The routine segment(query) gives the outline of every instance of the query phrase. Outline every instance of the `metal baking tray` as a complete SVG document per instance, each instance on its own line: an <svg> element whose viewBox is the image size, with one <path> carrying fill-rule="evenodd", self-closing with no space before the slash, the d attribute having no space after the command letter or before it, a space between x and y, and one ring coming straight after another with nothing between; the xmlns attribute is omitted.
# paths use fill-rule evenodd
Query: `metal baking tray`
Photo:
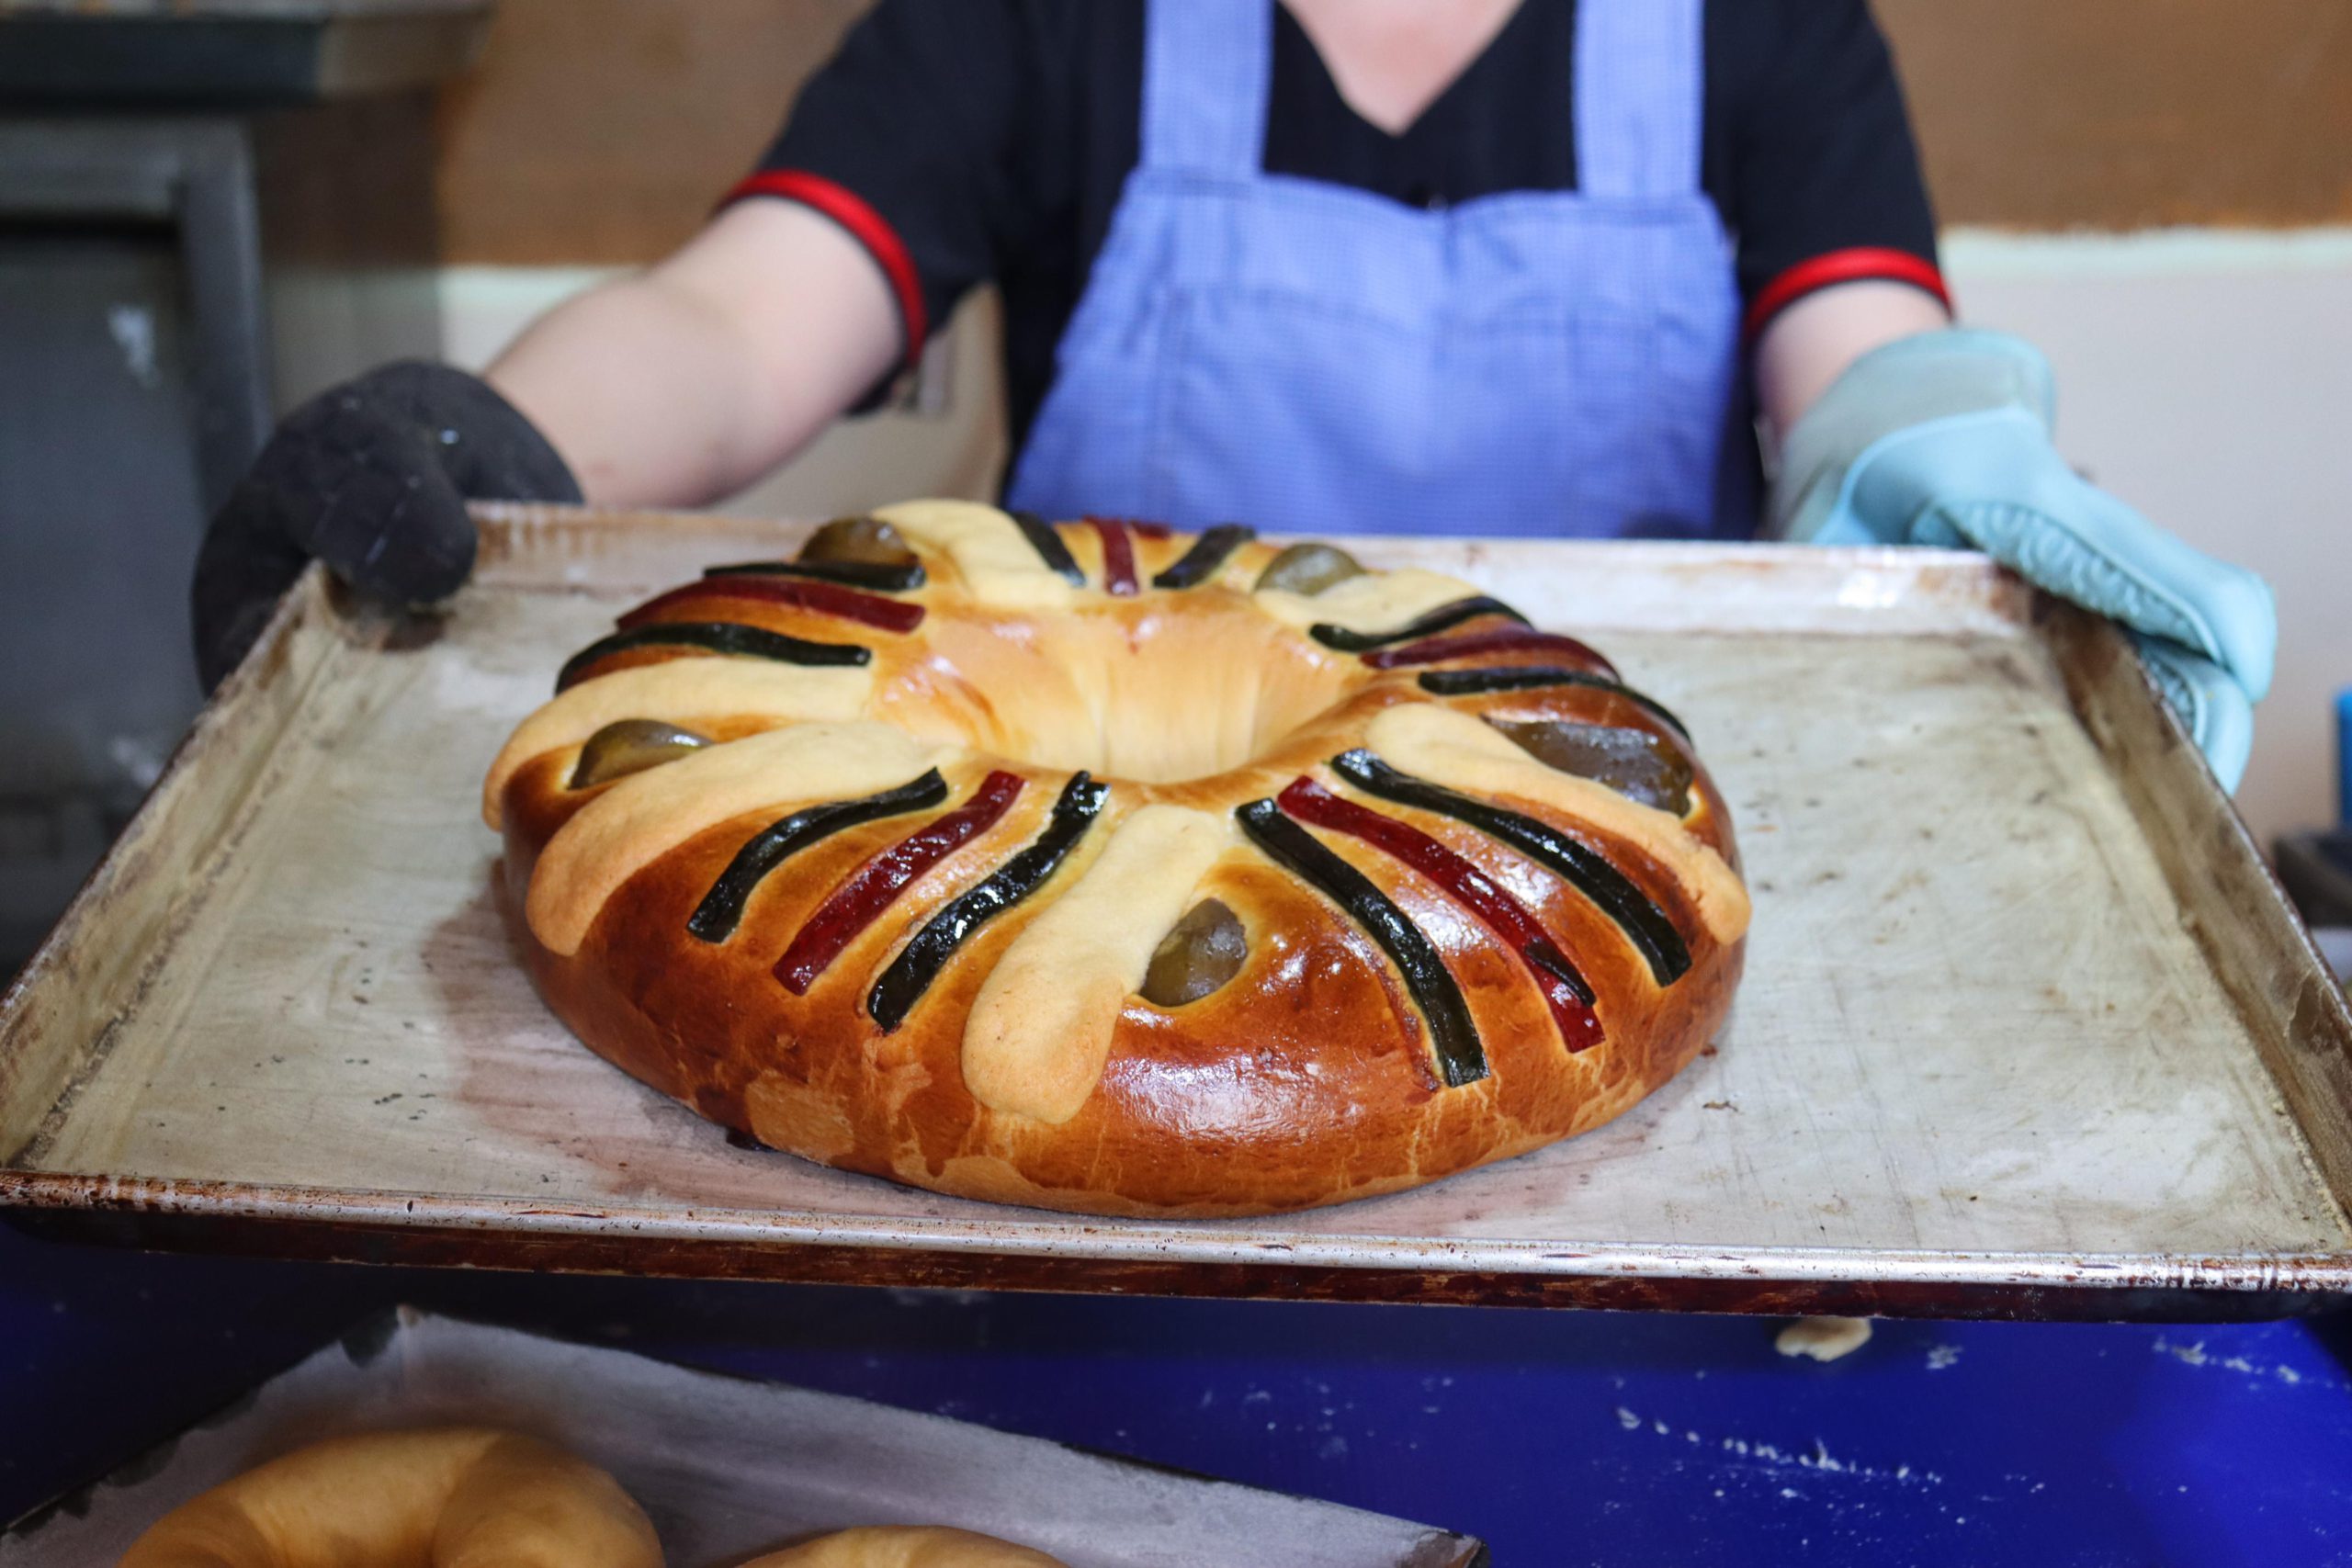
<svg viewBox="0 0 2352 1568"><path fill-rule="evenodd" d="M552 1441L610 1471L648 1512L675 1568L714 1568L818 1534L865 1524L951 1525L1033 1545L1077 1568L1223 1568L1246 1562L1294 1568L1481 1568L1487 1555L1476 1539L1325 1502L1294 1497L854 1399L696 1371L630 1355L401 1309L274 1379L230 1411L0 1534L0 1568L85 1568L115 1562L148 1526L182 1502L283 1452L328 1437L409 1427L480 1422L523 1430Z"/></svg>
<svg viewBox="0 0 2352 1568"><path fill-rule="evenodd" d="M591 1055L544 1010L511 952L493 891L494 840L475 817L481 773L513 723L545 697L556 665L633 599L721 561L774 554L804 531L786 525L515 509L486 512L482 569L442 619L388 623L347 614L313 575L199 722L145 808L0 1008L0 1210L41 1231L151 1246L379 1261L925 1285L1746 1311L2042 1316L2261 1316L2312 1309L2352 1291L2352 1019L2242 827L2116 633L1965 554L1683 545L1356 540L1369 561L1438 566L1502 592L1540 624L1594 636L1635 681L1685 714L1736 814L1757 908L1744 985L1718 1048L1615 1123L1552 1148L1397 1195L1287 1217L1216 1222L1103 1221L941 1198L749 1148Z"/></svg>

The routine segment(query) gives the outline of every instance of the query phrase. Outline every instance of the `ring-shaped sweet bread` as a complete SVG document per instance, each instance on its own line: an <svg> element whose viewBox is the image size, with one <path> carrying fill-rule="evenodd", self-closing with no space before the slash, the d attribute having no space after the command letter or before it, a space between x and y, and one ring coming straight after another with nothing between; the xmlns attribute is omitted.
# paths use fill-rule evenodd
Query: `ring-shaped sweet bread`
<svg viewBox="0 0 2352 1568"><path fill-rule="evenodd" d="M1056 526L971 502L913 502L828 526L797 559L729 565L638 606L563 667L556 697L521 723L488 775L484 815L503 832L525 951L544 997L586 1043L644 1081L775 1148L947 1193L1108 1213L1236 1214L1317 1205L1408 1187L1584 1131L1622 1112L1690 1061L1719 1027L1737 981L1749 911L1726 808L1676 716L1578 640L1543 631L1467 582L1429 570L1368 571L1327 546L1276 547L1231 525L1193 535L1102 518Z"/></svg>

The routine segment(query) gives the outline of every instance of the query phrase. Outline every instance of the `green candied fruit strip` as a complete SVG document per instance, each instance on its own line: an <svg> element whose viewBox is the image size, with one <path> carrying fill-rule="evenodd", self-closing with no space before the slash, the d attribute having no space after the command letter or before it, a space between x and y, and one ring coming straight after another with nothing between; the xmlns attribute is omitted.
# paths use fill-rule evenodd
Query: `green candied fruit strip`
<svg viewBox="0 0 2352 1568"><path fill-rule="evenodd" d="M575 790L589 788L665 763L712 744L708 738L662 721L632 717L610 723L594 732L582 746L567 787Z"/></svg>
<svg viewBox="0 0 2352 1568"><path fill-rule="evenodd" d="M1525 626L1526 617L1505 603L1487 595L1476 595L1438 606L1401 626L1381 631L1361 631L1332 624L1315 624L1308 630L1314 640L1340 652L1363 654L1396 644L1426 638L1472 620L1498 616Z"/></svg>
<svg viewBox="0 0 2352 1568"><path fill-rule="evenodd" d="M1241 970L1250 953L1246 931L1238 916L1223 901L1210 897L1196 905L1173 926L1153 953L1139 994L1156 1006L1171 1009L1196 1001L1225 987Z"/></svg>
<svg viewBox="0 0 2352 1568"><path fill-rule="evenodd" d="M1086 578L1055 527L1035 513L1016 510L1008 513L1044 566L1075 586L1085 587Z"/></svg>
<svg viewBox="0 0 2352 1568"><path fill-rule="evenodd" d="M866 514L834 519L819 527L805 543L797 559L803 563L903 567L916 563L916 552L890 523Z"/></svg>
<svg viewBox="0 0 2352 1568"><path fill-rule="evenodd" d="M1487 722L1529 754L1559 772L1592 780L1637 802L1680 817L1688 814L1694 770L1690 761L1664 738L1649 730L1556 720L1515 720L1489 718Z"/></svg>
<svg viewBox="0 0 2352 1568"><path fill-rule="evenodd" d="M1366 569L1342 549L1318 543L1293 545L1280 552L1262 570L1254 586L1259 591L1279 591L1314 597L1342 581L1366 574Z"/></svg>
<svg viewBox="0 0 2352 1568"><path fill-rule="evenodd" d="M1622 682L1583 671L1544 666L1511 666L1438 671L1423 673L1418 680L1421 688L1434 695L1449 697L1544 689L1547 687L1574 686L1611 693L1635 704L1687 737L1691 732L1677 715L1651 696Z"/></svg>
<svg viewBox="0 0 2352 1568"><path fill-rule="evenodd" d="M1215 525L1203 532L1182 558L1153 577L1152 587L1162 590L1182 590L1193 588L1214 578L1238 548L1255 538L1255 530L1245 524L1228 523Z"/></svg>
<svg viewBox="0 0 2352 1568"><path fill-rule="evenodd" d="M867 998L867 1013L885 1033L894 1032L967 938L989 920L1024 899L1048 880L1101 814L1111 788L1081 770L1069 780L1049 816L1045 829L1030 845L1012 856L998 871L940 909L908 942L874 985Z"/></svg>
<svg viewBox="0 0 2352 1568"><path fill-rule="evenodd" d="M1602 855L1549 823L1497 807L1395 769L1368 750L1357 749L1330 759L1334 771L1356 787L1394 803L1453 818L1486 834L1556 874L1611 919L1644 955L1658 986L1669 986L1690 969L1692 962L1687 943L1661 908Z"/></svg>
<svg viewBox="0 0 2352 1568"><path fill-rule="evenodd" d="M1472 1013L1439 953L1424 932L1367 877L1287 816L1273 799L1260 799L1239 806L1234 813L1245 835L1268 856L1332 900L1385 953L1404 980L1428 1030L1431 1053L1440 1081L1448 1089L1460 1088L1487 1077L1490 1071Z"/></svg>
<svg viewBox="0 0 2352 1568"><path fill-rule="evenodd" d="M722 655L761 658L781 662L819 667L864 666L871 661L873 652L864 646L809 641L733 622L660 622L625 630L601 639L572 657L560 671L555 689L560 693L586 675L598 661L613 654L646 648L679 648Z"/></svg>
<svg viewBox="0 0 2352 1568"><path fill-rule="evenodd" d="M686 924L689 933L708 943L723 942L734 934L748 901L762 881L792 856L852 827L938 805L949 793L943 776L933 768L906 784L865 796L808 807L776 820L746 841L699 904Z"/></svg>

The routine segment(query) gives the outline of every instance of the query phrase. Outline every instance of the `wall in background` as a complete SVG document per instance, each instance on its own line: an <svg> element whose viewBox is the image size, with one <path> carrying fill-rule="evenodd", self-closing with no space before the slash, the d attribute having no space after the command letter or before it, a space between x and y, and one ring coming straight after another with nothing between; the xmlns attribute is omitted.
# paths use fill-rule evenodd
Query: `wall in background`
<svg viewBox="0 0 2352 1568"><path fill-rule="evenodd" d="M866 0L503 0L481 70L445 96L439 123L438 192L446 261L478 264L638 264L658 256L689 235L775 134L802 81L824 61Z"/></svg>
<svg viewBox="0 0 2352 1568"><path fill-rule="evenodd" d="M2306 225L2352 221L2352 3L2341 0L1872 0L1906 82L1932 186L1946 222L2024 228L2130 230L2175 225Z"/></svg>
<svg viewBox="0 0 2352 1568"><path fill-rule="evenodd" d="M2328 691L2352 680L2352 618L2329 601L2346 581L2344 513L2352 495L2352 445L2340 433L2352 401L2352 0L1876 0L1908 84L1939 212L1954 226L1947 264L1969 318L2032 337L2052 355L2062 384L2061 446L2103 483L2201 547L2256 566L2278 586L2287 642L2241 804L2263 835L2323 819L2332 801ZM385 178L430 180L431 233L372 234L361 193L302 186L312 222L277 248L294 261L278 287L281 391L295 396L390 353L438 353L479 364L537 310L609 268L649 262L687 236L774 133L793 94L867 0L504 0L481 70L407 130L386 119L340 131L345 153L429 143L427 167L394 161ZM910 491L986 493L1001 457L1001 424L993 396L993 316L983 300L949 333L953 395L943 415L890 413L846 424L732 509L816 515Z"/></svg>
<svg viewBox="0 0 2352 1568"><path fill-rule="evenodd" d="M2352 0L1875 0L1908 83L1933 186L1948 222L2028 228L2130 230L2182 223L2305 225L2352 220ZM801 80L825 58L864 0L503 0L481 70L444 100L437 182L446 260L493 264L630 264L650 259L684 237L773 135Z"/></svg>

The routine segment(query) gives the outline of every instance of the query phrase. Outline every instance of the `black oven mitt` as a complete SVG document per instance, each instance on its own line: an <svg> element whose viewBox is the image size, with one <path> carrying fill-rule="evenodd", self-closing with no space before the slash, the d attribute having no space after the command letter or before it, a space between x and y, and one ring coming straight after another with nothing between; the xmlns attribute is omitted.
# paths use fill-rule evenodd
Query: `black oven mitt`
<svg viewBox="0 0 2352 1568"><path fill-rule="evenodd" d="M285 419L210 524L199 552L191 592L198 675L209 693L240 662L307 561L319 558L356 590L401 605L429 603L453 593L469 575L476 554L476 531L464 507L468 500L580 502L581 491L566 464L535 426L484 381L443 364L400 361L316 396Z"/></svg>

